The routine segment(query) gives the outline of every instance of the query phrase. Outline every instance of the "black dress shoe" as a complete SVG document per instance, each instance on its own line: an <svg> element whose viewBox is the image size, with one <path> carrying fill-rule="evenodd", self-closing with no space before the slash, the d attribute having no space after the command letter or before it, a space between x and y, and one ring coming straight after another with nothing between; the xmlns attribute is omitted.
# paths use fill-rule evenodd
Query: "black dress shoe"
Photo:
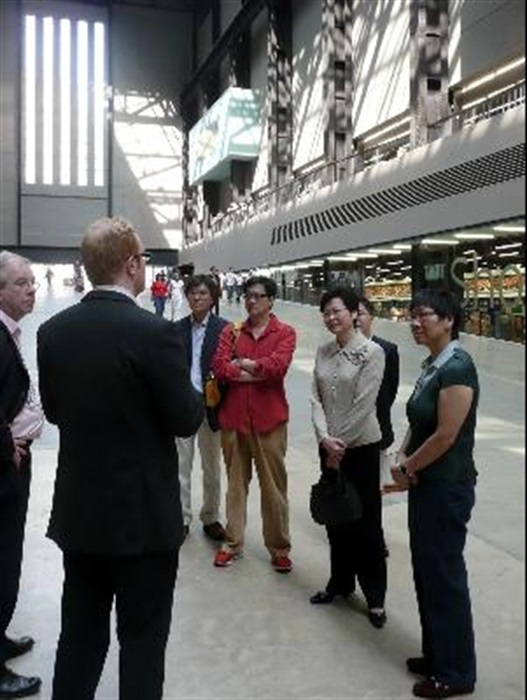
<svg viewBox="0 0 527 700"><path fill-rule="evenodd" d="M4 646L5 652L5 659L7 660L15 658L20 656L31 650L34 645L34 639L28 636L23 636L23 637L16 639L7 638Z"/></svg>
<svg viewBox="0 0 527 700"><path fill-rule="evenodd" d="M224 541L226 538L226 533L224 527L218 521L211 523L203 525L203 530L206 536L215 541Z"/></svg>
<svg viewBox="0 0 527 700"><path fill-rule="evenodd" d="M431 676L433 672L432 664L424 657L411 657L406 660L406 666L408 671L414 675Z"/></svg>
<svg viewBox="0 0 527 700"><path fill-rule="evenodd" d="M368 614L368 618L370 622L375 628L379 629L383 628L387 621L387 617L385 611L380 612L376 612L369 610Z"/></svg>
<svg viewBox="0 0 527 700"><path fill-rule="evenodd" d="M41 679L38 677L28 677L19 675L4 667L3 669L0 669L0 698L6 699L21 698L31 696L39 691L41 684Z"/></svg>
<svg viewBox="0 0 527 700"><path fill-rule="evenodd" d="M336 594L326 591L319 591L310 597L310 603L315 605L320 604L325 605L323 604L328 604L332 603L334 599Z"/></svg>
<svg viewBox="0 0 527 700"><path fill-rule="evenodd" d="M461 695L466 695L474 692L474 686L462 687L456 687L450 686L432 677L430 677L414 684L413 689L413 694L418 697L436 699L448 698Z"/></svg>

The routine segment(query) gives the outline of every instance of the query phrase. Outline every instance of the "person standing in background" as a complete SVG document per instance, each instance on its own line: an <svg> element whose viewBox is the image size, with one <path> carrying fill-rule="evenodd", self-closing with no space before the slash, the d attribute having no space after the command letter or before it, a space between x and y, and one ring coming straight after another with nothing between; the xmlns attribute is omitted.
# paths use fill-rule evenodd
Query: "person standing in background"
<svg viewBox="0 0 527 700"><path fill-rule="evenodd" d="M232 269L232 267L230 267L225 275L224 282L227 294L227 300L230 305L234 297L236 282L236 275Z"/></svg>
<svg viewBox="0 0 527 700"><path fill-rule="evenodd" d="M150 289L155 311L155 314L162 317L164 313L166 303L169 293L168 285L166 279L162 273L157 273Z"/></svg>
<svg viewBox="0 0 527 700"><path fill-rule="evenodd" d="M74 290L77 292L83 292L85 287L84 278L82 267L82 264L80 260L76 260L73 265L74 270L73 281Z"/></svg>
<svg viewBox="0 0 527 700"><path fill-rule="evenodd" d="M0 254L0 698L20 698L36 694L42 685L39 677L27 677L15 673L6 666L7 661L25 654L33 647L34 641L31 637L11 638L6 634L15 609L19 590L25 526L31 479L31 442L40 436L44 423L43 412L20 351L21 320L33 310L37 285L28 259L3 250Z"/></svg>
<svg viewBox="0 0 527 700"><path fill-rule="evenodd" d="M48 286L51 287L54 274L53 270L49 265L46 270L45 276Z"/></svg>
<svg viewBox="0 0 527 700"><path fill-rule="evenodd" d="M380 457L380 483L381 489L385 484L393 481L390 470L391 465L388 450L394 441L394 434L391 416L391 410L398 392L400 373L400 366L398 348L396 344L373 334L372 328L374 317L373 303L362 295L359 299L359 308L357 318L357 326L366 337L381 346L385 354L385 367L382 381L377 398L376 407L379 424L381 430ZM389 551L385 543L384 550L388 557Z"/></svg>
<svg viewBox="0 0 527 700"><path fill-rule="evenodd" d="M192 386L181 336L174 324L139 307L135 299L144 289L147 254L135 229L122 218L105 218L92 223L82 241L82 258L93 289L79 302L46 321L37 332L37 352L41 399L48 420L59 427L60 446L48 535L62 550L64 571L61 626L53 679L52 700L69 700L94 697L109 646L111 610L115 598L119 647L119 696L128 700L161 700L164 678L165 649L170 629L173 600L183 529L175 438L194 434L203 420L203 403Z"/></svg>
<svg viewBox="0 0 527 700"><path fill-rule="evenodd" d="M184 301L184 283L176 269L172 274L172 275L169 281L169 293L168 291L170 302L170 321L177 321L183 316L182 312Z"/></svg>
<svg viewBox="0 0 527 700"><path fill-rule="evenodd" d="M220 310L220 302L222 287L222 283L220 274L218 268L215 266L211 266L210 270L210 274L217 286L218 292L216 299L213 306L214 313L219 316Z"/></svg>

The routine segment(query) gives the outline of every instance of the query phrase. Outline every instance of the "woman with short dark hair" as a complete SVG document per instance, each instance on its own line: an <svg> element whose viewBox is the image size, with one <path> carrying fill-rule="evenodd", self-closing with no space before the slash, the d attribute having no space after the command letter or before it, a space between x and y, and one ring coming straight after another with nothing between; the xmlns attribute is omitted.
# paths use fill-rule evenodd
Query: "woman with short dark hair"
<svg viewBox="0 0 527 700"><path fill-rule="evenodd" d="M321 299L320 308L325 326L335 338L319 346L315 364L311 402L313 423L318 442L322 479L337 480L337 470L356 487L362 502L363 518L350 524L326 526L330 548L330 577L325 589L310 597L311 604L330 604L337 595L347 596L354 591L357 578L368 604L368 617L373 626L380 628L385 625L386 565L381 520L381 500L379 470L381 433L376 413L376 400L384 371L385 359L384 352L379 345L367 339L356 327L359 299L350 287L335 287L324 293Z"/></svg>
<svg viewBox="0 0 527 700"><path fill-rule="evenodd" d="M412 333L417 344L425 346L431 353L423 363L423 370L407 403L408 430L393 468L394 486L385 487L385 491L408 490L408 521L413 572L422 632L422 656L407 659L408 671L426 677L413 686L414 695L427 698L444 698L473 692L476 680L476 657L470 596L464 555L467 527L475 500L476 469L473 456L479 388L477 372L471 357L459 344L460 307L456 298L448 291L422 290L415 295L410 306Z"/></svg>

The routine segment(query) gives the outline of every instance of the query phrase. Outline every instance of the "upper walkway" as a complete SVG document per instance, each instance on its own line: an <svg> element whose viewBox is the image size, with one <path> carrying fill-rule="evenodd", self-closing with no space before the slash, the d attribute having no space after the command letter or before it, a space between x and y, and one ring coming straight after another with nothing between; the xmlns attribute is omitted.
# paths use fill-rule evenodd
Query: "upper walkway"
<svg viewBox="0 0 527 700"><path fill-rule="evenodd" d="M387 626L380 632L368 624L363 596L318 608L309 604L308 596L325 584L328 574L328 549L324 529L311 522L308 509L309 485L318 477L317 452L310 419L309 393L316 346L326 335L317 308L279 301L274 305L277 315L297 328L299 344L286 382L291 409L288 456L289 486L294 569L287 577L273 572L262 542L258 484L254 478L250 493L245 557L224 571L212 567L213 549L196 521L182 549L172 628L168 649L165 700L312 699L411 698L412 677L405 671L405 657L419 653L419 628L409 559L405 494L384 498L384 528L390 555L388 562ZM462 336L462 344L475 358L481 385L476 451L479 474L476 505L469 529L467 557L475 621L479 676L475 699L524 699L525 619L524 589L525 577L525 482L524 459L525 419L525 346L472 336ZM47 425L43 437L33 446L34 468L20 599L12 628L13 634L33 634L38 641L33 652L11 664L16 671L43 676L43 688L37 698L49 699L55 649L59 631L62 572L60 552L45 536L57 458L58 436L55 428ZM414 344L407 323L377 320L374 332L399 344L402 381L393 414L397 445L406 430L405 407L425 352ZM35 312L22 322L24 351L31 371L35 372L35 331L46 318L81 298L69 287L39 290ZM114 639L97 696L98 700L117 699L117 648ZM195 516L200 507L201 473L197 464L192 475ZM233 320L245 317L243 305L222 303L221 314ZM146 294L141 303L150 306Z"/></svg>

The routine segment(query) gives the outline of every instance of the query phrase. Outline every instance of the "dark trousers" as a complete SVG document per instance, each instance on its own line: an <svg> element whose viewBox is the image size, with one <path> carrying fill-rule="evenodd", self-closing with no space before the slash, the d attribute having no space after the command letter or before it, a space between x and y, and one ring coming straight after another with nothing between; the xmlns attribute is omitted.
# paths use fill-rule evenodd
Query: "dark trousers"
<svg viewBox="0 0 527 700"><path fill-rule="evenodd" d="M455 687L470 687L476 682L476 663L473 625L466 567L463 554L466 540L467 526L475 500L475 485L469 482L457 483L430 481L421 483L409 491L408 506L410 541L414 579L422 631L422 652L431 664L436 677L441 681Z"/></svg>
<svg viewBox="0 0 527 700"><path fill-rule="evenodd" d="M162 297L158 297L154 296L153 300L155 312L156 316L157 315L163 316L166 303L166 298Z"/></svg>
<svg viewBox="0 0 527 700"><path fill-rule="evenodd" d="M348 525L326 527L330 548L331 576L326 588L329 592L347 594L355 590L355 578L357 578L367 602L369 608L384 607L387 583L387 573L382 526L382 509L380 487L380 451L379 442L359 447L347 449L340 466L345 478L353 483L359 494L363 507L363 518ZM325 453L321 448L321 467L325 478L336 478L336 472L324 466Z"/></svg>
<svg viewBox="0 0 527 700"><path fill-rule="evenodd" d="M6 633L14 612L18 595L21 570L25 526L30 487L31 473L31 458L29 452L22 462L21 466L18 470L13 463L0 463L0 670L6 660L6 651L5 647Z"/></svg>
<svg viewBox="0 0 527 700"><path fill-rule="evenodd" d="M116 606L117 632L120 647L119 662L119 700L161 700L164 678L165 650L170 628L173 597L178 565L178 551L130 557L106 557L69 552L64 554L64 568L65 574L62 599L62 624L55 664L53 683L52 700L92 700L103 668L110 640L110 615L114 597Z"/></svg>

